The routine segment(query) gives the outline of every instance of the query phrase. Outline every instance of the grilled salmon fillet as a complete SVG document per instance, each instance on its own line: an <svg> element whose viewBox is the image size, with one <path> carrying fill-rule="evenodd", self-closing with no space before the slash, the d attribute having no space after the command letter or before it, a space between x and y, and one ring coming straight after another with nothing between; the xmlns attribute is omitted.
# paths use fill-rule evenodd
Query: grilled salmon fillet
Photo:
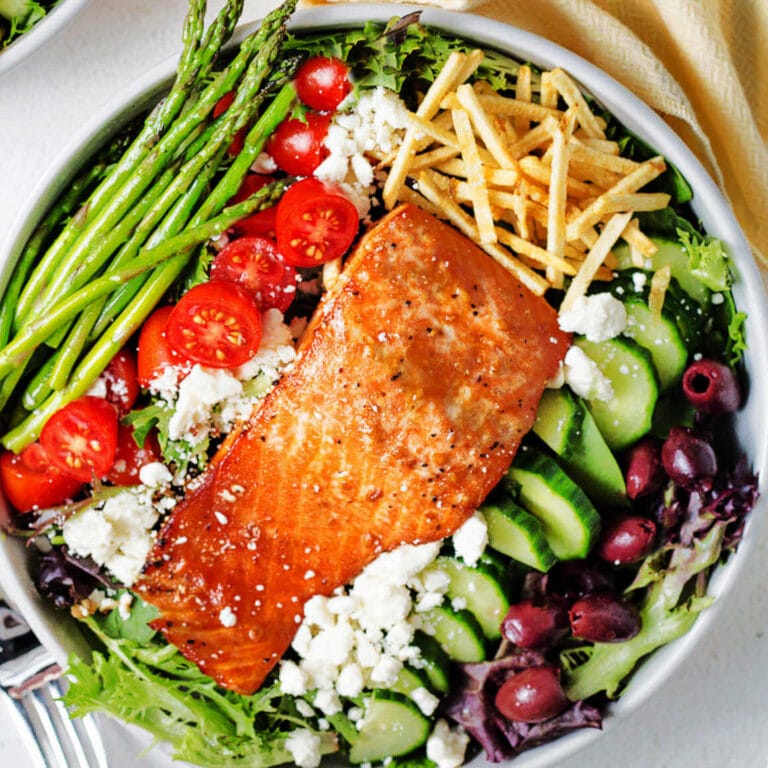
<svg viewBox="0 0 768 768"><path fill-rule="evenodd" d="M136 589L160 610L153 626L220 685L244 694L256 691L290 644L309 596L329 593L354 577L379 554L405 543L424 543L450 535L472 514L510 465L520 441L530 429L545 382L555 375L570 338L559 330L555 312L459 232L407 204L392 212L365 235L306 330L295 364L254 411L249 422L228 439L212 463L167 519Z"/></svg>

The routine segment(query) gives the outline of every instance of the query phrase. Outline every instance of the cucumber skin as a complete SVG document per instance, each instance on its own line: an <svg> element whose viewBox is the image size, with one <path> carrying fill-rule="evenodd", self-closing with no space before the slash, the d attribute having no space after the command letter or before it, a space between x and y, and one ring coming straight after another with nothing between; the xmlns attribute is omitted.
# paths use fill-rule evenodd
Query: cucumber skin
<svg viewBox="0 0 768 768"><path fill-rule="evenodd" d="M497 641L501 636L500 625L509 607L509 601L506 597L502 579L492 572L493 569L480 563L476 566L469 566L453 557L441 556L435 561L435 568L446 572L451 580L446 596L451 600L456 598L465 600L467 610L474 615L486 638Z"/></svg>
<svg viewBox="0 0 768 768"><path fill-rule="evenodd" d="M397 757L408 754L423 745L428 738L431 725L429 719L423 715L416 704L406 696L386 689L376 689L368 700L365 714L359 724L358 738L351 746L349 752L350 762L357 764L381 761L388 757Z"/></svg>
<svg viewBox="0 0 768 768"><path fill-rule="evenodd" d="M433 689L439 693L446 694L450 689L450 659L435 638L418 629L414 637L414 644L419 648L422 667Z"/></svg>
<svg viewBox="0 0 768 768"><path fill-rule="evenodd" d="M497 503L487 503L480 508L485 516L489 534L489 547L526 566L545 573L558 561L546 539L539 520L521 507L510 498L506 498ZM511 535L513 540L508 540Z"/></svg>
<svg viewBox="0 0 768 768"><path fill-rule="evenodd" d="M611 381L614 389L614 396L609 402L589 401L588 407L600 431L611 450L615 452L621 451L651 431L653 414L659 395L658 377L650 353L631 339L624 337L616 337L602 342L591 342L580 336L574 341L598 366ZM605 371L617 363L617 355L629 358L643 376L634 375L627 378L627 374L620 370L613 377ZM633 385L632 379L646 390L642 399L634 392L627 392L624 397L617 385L626 384L625 389ZM619 362L619 369L624 366Z"/></svg>
<svg viewBox="0 0 768 768"><path fill-rule="evenodd" d="M557 559L576 559L586 557L598 537L601 525L600 515L584 492L562 469L553 459L534 449L524 446L518 453L503 482L509 494L517 494L521 504L535 516L540 516L546 511L547 519L541 519L545 535ZM528 478L540 481L552 495L561 499L567 514L573 517L560 519L548 515L553 508L550 504L540 504L529 496L525 485L531 486ZM572 525L579 531L581 541L569 537L563 538L564 526Z"/></svg>
<svg viewBox="0 0 768 768"><path fill-rule="evenodd" d="M485 636L479 623L472 613L466 609L454 610L446 605L442 605L425 612L424 616L427 622L431 627L434 639L438 642L451 660L462 663L474 663L484 661L487 655L486 642ZM457 634L457 631L464 635L464 639Z"/></svg>
<svg viewBox="0 0 768 768"><path fill-rule="evenodd" d="M557 456L566 473L576 482L594 503L614 507L622 507L628 504L624 476L615 456L605 441L585 403L573 394L566 386L556 389L545 390L540 403L533 431ZM562 420L572 414L572 423L564 424Z"/></svg>
<svg viewBox="0 0 768 768"><path fill-rule="evenodd" d="M634 325L629 324L623 333L634 340L650 353L658 375L660 392L668 391L681 380L689 358L689 351L678 328L676 319L664 308L660 317L654 317L647 305L641 299L631 299L625 302L628 318L634 319ZM649 325L655 326L654 333L648 336ZM663 345L658 342L664 341Z"/></svg>
<svg viewBox="0 0 768 768"><path fill-rule="evenodd" d="M584 412L574 396L565 386L558 389L545 389L540 399L534 424L532 429L556 454L565 458L573 458L578 456L578 438L582 425Z"/></svg>

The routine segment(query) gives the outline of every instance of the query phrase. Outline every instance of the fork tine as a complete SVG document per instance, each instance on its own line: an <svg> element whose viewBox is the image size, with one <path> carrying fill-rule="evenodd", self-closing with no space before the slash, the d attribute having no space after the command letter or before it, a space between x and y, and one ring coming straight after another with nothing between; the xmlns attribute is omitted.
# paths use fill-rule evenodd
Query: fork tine
<svg viewBox="0 0 768 768"><path fill-rule="evenodd" d="M55 711L55 707L50 707L44 696L43 687L25 693L16 700L31 726L37 741L37 745L42 757L45 768L68 768L67 758L64 753L63 747L51 714L51 710Z"/></svg>
<svg viewBox="0 0 768 768"><path fill-rule="evenodd" d="M61 679L50 681L49 685L54 695L53 702L59 714L61 727L60 736L63 742L65 736L81 763L74 764L86 768L108 768L108 762L102 738L92 714L78 718L72 719L60 698L64 695L64 687Z"/></svg>
<svg viewBox="0 0 768 768"><path fill-rule="evenodd" d="M61 699L62 689L59 681L50 681L39 687L25 693L17 699L17 703L34 731L45 768L108 768L108 762L101 737L91 716L85 716L80 722L72 721Z"/></svg>

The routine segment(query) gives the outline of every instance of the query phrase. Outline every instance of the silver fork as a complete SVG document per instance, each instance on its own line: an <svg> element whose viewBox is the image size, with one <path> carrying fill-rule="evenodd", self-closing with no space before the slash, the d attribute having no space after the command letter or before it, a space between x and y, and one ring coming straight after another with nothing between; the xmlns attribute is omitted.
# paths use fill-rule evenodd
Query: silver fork
<svg viewBox="0 0 768 768"><path fill-rule="evenodd" d="M36 768L108 768L109 764L101 737L95 721L90 715L71 720L61 698L67 685L61 668L46 649L42 646L21 617L0 597L0 695L13 702L20 726L27 731L21 734Z"/></svg>

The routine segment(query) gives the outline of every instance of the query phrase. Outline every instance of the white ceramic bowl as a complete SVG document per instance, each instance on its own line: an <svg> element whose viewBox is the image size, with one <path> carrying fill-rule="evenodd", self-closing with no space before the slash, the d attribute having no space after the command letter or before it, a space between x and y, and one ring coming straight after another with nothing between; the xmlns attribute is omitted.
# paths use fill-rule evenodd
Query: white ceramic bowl
<svg viewBox="0 0 768 768"><path fill-rule="evenodd" d="M0 51L0 78L23 59L41 47L74 18L77 13L84 7L89 0L62 0L47 15L30 30L15 40L7 47Z"/></svg>
<svg viewBox="0 0 768 768"><path fill-rule="evenodd" d="M561 66L628 128L662 154L684 174L694 190L693 209L708 232L725 242L736 266L737 280L734 291L739 307L748 313L747 331L750 348L746 362L751 382L768 382L768 305L760 276L742 232L721 192L685 145L656 114L614 80L582 58L540 37L480 16L424 8L422 21L545 67ZM659 651L637 670L623 697L612 706L603 728L610 729L637 709L644 700L659 689L716 621L725 597L755 553L760 538L768 533L764 477L768 476L768 388L753 386L746 406L738 417L738 432L762 481L763 495L751 517L737 555L715 573L709 592L719 599L705 611L688 634ZM79 134L38 185L37 193L0 249L1 284L36 223L97 146L111 136L118 127L153 103L167 86L175 68L175 59L154 69L110 102ZM41 639L64 662L70 652L85 648L76 626L55 612L36 594L26 570L23 544L7 537L0 540L0 586L15 601ZM297 29L356 27L371 19L385 21L395 13L404 14L417 7L380 4L354 4L319 8L295 14L293 26ZM553 766L601 735L599 731L583 730L514 758L515 768L541 768ZM171 765L163 754L155 751L144 758L148 767ZM64 5L75 4L81 0L66 0ZM240 38L250 29L242 29Z"/></svg>

